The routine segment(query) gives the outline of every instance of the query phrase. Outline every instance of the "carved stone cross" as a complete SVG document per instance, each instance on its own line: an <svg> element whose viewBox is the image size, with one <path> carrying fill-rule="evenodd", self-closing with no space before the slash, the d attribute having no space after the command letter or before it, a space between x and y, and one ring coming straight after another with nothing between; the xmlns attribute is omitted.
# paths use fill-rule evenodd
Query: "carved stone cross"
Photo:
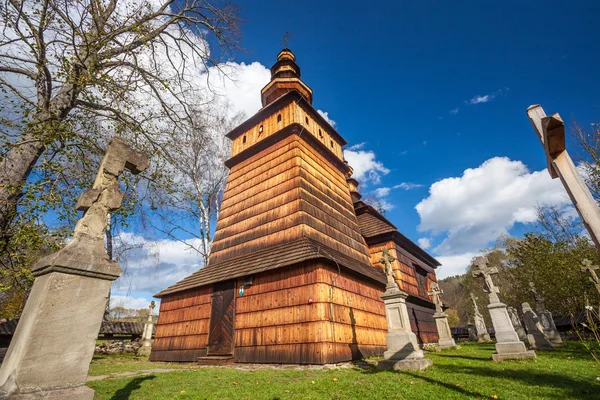
<svg viewBox="0 0 600 400"><path fill-rule="evenodd" d="M483 290L490 295L490 303L495 303L500 302L498 297L499 289L494 284L491 276L498 273L498 269L495 267L488 267L489 262L485 256L476 257L473 263L477 269L471 273L473 277L483 277L484 281Z"/></svg>
<svg viewBox="0 0 600 400"><path fill-rule="evenodd" d="M553 179L558 177L561 181L595 244L596 248L600 250L600 209L592 196L588 187L579 173L566 148L564 126L564 122L558 113L547 117L541 105L532 105L527 110L528 117L536 133L544 148L548 166L548 171Z"/></svg>
<svg viewBox="0 0 600 400"><path fill-rule="evenodd" d="M94 183L93 187L84 191L78 200L77 209L84 212L75 227L72 240L62 249L55 253L40 260L31 270L36 275L52 271L60 271L115 280L120 274L120 268L117 263L108 259L104 246L104 233L107 223L109 213L120 208L124 195L119 188L118 178L125 169L130 170L133 174L137 174L149 167L149 160L146 155L131 148L124 139L114 136L107 148Z"/></svg>
<svg viewBox="0 0 600 400"><path fill-rule="evenodd" d="M545 307L545 298L539 293L538 292L533 282L529 282L530 289L529 289L533 294L534 298L536 302L536 309L539 313L546 310Z"/></svg>
<svg viewBox="0 0 600 400"><path fill-rule="evenodd" d="M592 265L592 262L588 259L584 259L581 263L585 266L581 268L581 271L585 272L589 272L590 276L589 278L591 282L595 285L596 289L600 295L600 279L597 275L595 271L600 269L600 266L596 265Z"/></svg>
<svg viewBox="0 0 600 400"><path fill-rule="evenodd" d="M430 287L430 292L429 290L428 295L433 297L433 301L436 307L436 313L441 313L442 311L442 303L440 298L440 294L444 293L443 292L441 288L439 286L437 282L433 282Z"/></svg>
<svg viewBox="0 0 600 400"><path fill-rule="evenodd" d="M389 252L387 248L384 248L382 252L382 256L380 260L380 263L384 264L385 268L385 272L387 276L387 284L386 289L393 286L397 286L393 272L393 269L391 263L396 260Z"/></svg>
<svg viewBox="0 0 600 400"><path fill-rule="evenodd" d="M476 300L478 299L471 291L470 296L471 298L474 311L475 315L480 314Z"/></svg>

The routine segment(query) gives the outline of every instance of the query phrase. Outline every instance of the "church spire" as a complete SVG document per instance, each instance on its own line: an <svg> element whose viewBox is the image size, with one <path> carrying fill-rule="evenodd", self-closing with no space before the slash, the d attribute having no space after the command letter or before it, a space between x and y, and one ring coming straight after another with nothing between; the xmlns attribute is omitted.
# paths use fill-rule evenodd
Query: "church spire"
<svg viewBox="0 0 600 400"><path fill-rule="evenodd" d="M301 74L299 66L295 62L295 56L291 50L285 48L277 55L277 62L271 68L271 80L261 91L261 99L263 107L271 103L279 97L293 90L297 91L307 101L312 105L312 91L300 78Z"/></svg>

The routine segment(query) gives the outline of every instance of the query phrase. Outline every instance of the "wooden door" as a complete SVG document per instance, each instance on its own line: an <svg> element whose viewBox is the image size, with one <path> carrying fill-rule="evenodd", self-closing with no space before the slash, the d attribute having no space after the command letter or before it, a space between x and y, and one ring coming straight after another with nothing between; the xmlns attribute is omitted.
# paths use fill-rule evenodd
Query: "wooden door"
<svg viewBox="0 0 600 400"><path fill-rule="evenodd" d="M233 353L233 331L235 299L235 281L228 281L214 284L213 289L210 326L207 349L207 355L224 355Z"/></svg>

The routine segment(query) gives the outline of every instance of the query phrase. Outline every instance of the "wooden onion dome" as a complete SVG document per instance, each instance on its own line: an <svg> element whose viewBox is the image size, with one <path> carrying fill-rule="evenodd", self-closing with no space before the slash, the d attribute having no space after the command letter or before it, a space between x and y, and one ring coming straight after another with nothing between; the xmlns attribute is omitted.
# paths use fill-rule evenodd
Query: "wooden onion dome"
<svg viewBox="0 0 600 400"><path fill-rule="evenodd" d="M312 104L312 91L300 78L301 74L299 66L295 63L295 55L287 48L281 51L277 57L277 62L271 68L271 80L261 91L261 96L262 106L265 107L281 96L291 91L296 91L310 104Z"/></svg>

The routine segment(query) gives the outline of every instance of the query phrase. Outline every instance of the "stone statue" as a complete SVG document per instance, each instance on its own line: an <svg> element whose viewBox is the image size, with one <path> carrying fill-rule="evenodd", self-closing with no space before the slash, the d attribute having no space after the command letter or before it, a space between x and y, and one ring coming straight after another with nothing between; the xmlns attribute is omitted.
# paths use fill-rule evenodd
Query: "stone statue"
<svg viewBox="0 0 600 400"><path fill-rule="evenodd" d="M15 394L49 400L60 399L91 399L95 396L93 390L85 386L89 366L104 313L107 299L112 281L119 277L121 269L118 263L109 259L104 248L104 234L108 214L121 206L123 194L119 189L118 177L126 168L136 174L149 167L149 160L145 155L133 150L122 138L114 137L108 146L92 188L82 192L76 207L85 213L77 223L71 240L66 246L55 253L43 258L32 267L35 280L14 336L0 370L0 398Z"/></svg>
<svg viewBox="0 0 600 400"><path fill-rule="evenodd" d="M483 256L479 256L474 259L472 276L477 277L482 277L484 282L483 287L488 294L490 303L488 307L494 328L496 340L496 353L492 355L493 361L502 361L507 359L524 358L535 358L535 352L527 350L523 342L521 342L509 315L506 305L501 302L498 295L500 289L493 284L492 275L498 273L498 269L494 267L489 267L487 258Z"/></svg>
<svg viewBox="0 0 600 400"><path fill-rule="evenodd" d="M561 345L563 342L561 337L559 333L556 328L551 312L546 309L545 304L545 300L543 296L537 291L535 286L533 282L529 282L530 290L533 294L536 302L536 306L537 316L543 328L544 333L553 345Z"/></svg>
<svg viewBox="0 0 600 400"><path fill-rule="evenodd" d="M439 340L438 341L438 346L440 349L449 348L456 348L456 343L452 337L451 332L447 318L447 314L443 312L440 296L443 292L440 288L437 282L432 282L428 295L432 296L436 309L433 317L436 322Z"/></svg>
<svg viewBox="0 0 600 400"><path fill-rule="evenodd" d="M392 287L395 285L397 286L394 275L393 270L391 263L396 260L391 254L390 256L388 249L384 248L382 252L382 256L380 260L380 263L384 264L386 276L387 276L387 287Z"/></svg>
<svg viewBox="0 0 600 400"><path fill-rule="evenodd" d="M477 297L471 292L470 295L474 311L474 323L477 335L477 342L490 342L491 340L490 336L487 330L483 315L479 311L477 303Z"/></svg>
<svg viewBox="0 0 600 400"><path fill-rule="evenodd" d="M523 312L526 330L527 330L527 338L531 347L534 349L553 349L554 345L550 342L535 312L531 308L529 304L525 302L522 305Z"/></svg>
<svg viewBox="0 0 600 400"><path fill-rule="evenodd" d="M514 307L507 307L513 326L518 336L521 341L527 340L527 335L519 317L517 311Z"/></svg>

